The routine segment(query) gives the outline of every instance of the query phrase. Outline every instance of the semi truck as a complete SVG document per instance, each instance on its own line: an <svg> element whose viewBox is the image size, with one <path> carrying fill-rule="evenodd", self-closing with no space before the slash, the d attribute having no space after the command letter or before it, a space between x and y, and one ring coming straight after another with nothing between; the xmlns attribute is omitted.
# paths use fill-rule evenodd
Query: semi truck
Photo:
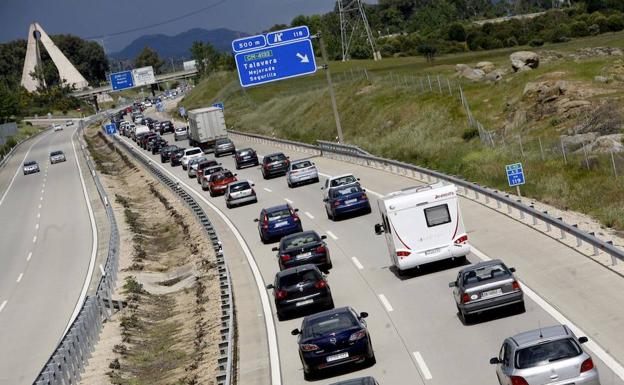
<svg viewBox="0 0 624 385"><path fill-rule="evenodd" d="M214 150L214 145L217 139L223 138L227 138L227 134L223 111L219 108L215 107L208 107L188 111L188 121L189 125L188 136L190 146L199 147L206 153Z"/></svg>

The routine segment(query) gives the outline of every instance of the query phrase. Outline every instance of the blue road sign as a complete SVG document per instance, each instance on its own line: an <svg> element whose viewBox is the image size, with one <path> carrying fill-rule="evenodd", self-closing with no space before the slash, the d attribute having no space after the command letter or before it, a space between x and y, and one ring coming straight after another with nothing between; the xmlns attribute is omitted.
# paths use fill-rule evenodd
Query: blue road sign
<svg viewBox="0 0 624 385"><path fill-rule="evenodd" d="M266 36L267 43L270 45L277 45L292 41L306 39L310 38L310 32L308 26L301 26L273 32L268 33Z"/></svg>
<svg viewBox="0 0 624 385"><path fill-rule="evenodd" d="M164 111L164 107L162 103L162 101L161 103L160 101L156 103L156 109L158 112L162 112Z"/></svg>
<svg viewBox="0 0 624 385"><path fill-rule="evenodd" d="M179 107L179 113L182 117L186 116L186 111L184 107Z"/></svg>
<svg viewBox="0 0 624 385"><path fill-rule="evenodd" d="M317 69L311 40L306 39L285 44L236 54L235 58L237 66L240 82L243 87L247 87L305 75L315 73Z"/></svg>
<svg viewBox="0 0 624 385"><path fill-rule="evenodd" d="M112 73L110 76L111 86L113 91L121 90L135 87L134 86L134 80L132 75L132 71L123 71L125 72Z"/></svg>
<svg viewBox="0 0 624 385"><path fill-rule="evenodd" d="M232 41L232 48L235 53L237 53L254 49L265 47L267 43L265 35L255 35L257 36L252 36L239 39Z"/></svg>
<svg viewBox="0 0 624 385"><path fill-rule="evenodd" d="M222 110L224 110L224 103L222 102L217 102L219 103L215 103L211 106L219 108Z"/></svg>
<svg viewBox="0 0 624 385"><path fill-rule="evenodd" d="M512 187L525 184L525 176L523 170L522 164L519 163L514 164L506 165L506 171L508 182L510 187Z"/></svg>
<svg viewBox="0 0 624 385"><path fill-rule="evenodd" d="M106 125L105 124L106 133L110 135L115 134L117 130L116 131L116 127L115 123L111 123Z"/></svg>

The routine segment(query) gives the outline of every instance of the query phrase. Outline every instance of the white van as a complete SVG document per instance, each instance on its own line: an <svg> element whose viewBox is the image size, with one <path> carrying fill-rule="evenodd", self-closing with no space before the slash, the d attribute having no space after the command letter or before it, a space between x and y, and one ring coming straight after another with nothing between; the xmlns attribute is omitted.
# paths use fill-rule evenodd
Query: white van
<svg viewBox="0 0 624 385"><path fill-rule="evenodd" d="M427 263L448 259L465 258L470 251L468 241L459 206L456 185L441 182L435 184L408 188L400 191L391 193L379 200L378 205L383 223L375 225L375 232L379 235L384 232L392 263L397 267L400 275L404 270L418 267Z"/></svg>
<svg viewBox="0 0 624 385"><path fill-rule="evenodd" d="M150 131L149 127L145 125L137 125L134 130L133 138L137 138L135 137L137 136L144 133L149 133Z"/></svg>

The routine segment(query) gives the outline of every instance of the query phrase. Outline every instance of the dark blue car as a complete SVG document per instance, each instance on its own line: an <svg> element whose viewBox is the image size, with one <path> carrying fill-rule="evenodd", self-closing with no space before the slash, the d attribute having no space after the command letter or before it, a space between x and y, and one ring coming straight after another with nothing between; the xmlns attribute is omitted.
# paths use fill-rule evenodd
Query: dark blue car
<svg viewBox="0 0 624 385"><path fill-rule="evenodd" d="M364 311L358 315L351 307L343 307L322 312L305 317L302 323L301 330L297 329L292 330L292 335L298 335L299 353L304 372L304 376L306 380L312 379L316 373L322 370L342 365L356 363L365 363L372 365L376 362L371 340L364 318L368 316Z"/></svg>
<svg viewBox="0 0 624 385"><path fill-rule="evenodd" d="M324 201L328 218L334 220L341 216L359 212L368 213L372 212L369 200L365 191L358 183L354 183L347 185L334 187L329 190L328 196Z"/></svg>
<svg viewBox="0 0 624 385"><path fill-rule="evenodd" d="M258 224L258 229L260 237L263 243L268 243L275 239L279 239L283 236L303 231L301 221L298 215L297 216L298 209L293 209L289 204L285 204L268 208L264 208L261 210L259 218L255 219Z"/></svg>

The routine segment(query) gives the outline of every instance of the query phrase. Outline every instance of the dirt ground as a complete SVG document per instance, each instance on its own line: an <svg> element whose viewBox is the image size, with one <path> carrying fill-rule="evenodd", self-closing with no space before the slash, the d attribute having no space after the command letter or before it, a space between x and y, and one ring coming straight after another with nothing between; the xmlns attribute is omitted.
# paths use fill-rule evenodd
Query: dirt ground
<svg viewBox="0 0 624 385"><path fill-rule="evenodd" d="M214 252L202 228L188 208L168 190L126 156L107 145L105 137L93 129L86 132L90 151L100 171L100 177L106 189L118 223L120 235L120 271L117 284L116 297L128 301L128 307L113 316L110 322L106 322L98 343L81 381L84 385L125 384L209 384L216 383L220 318L220 292Z"/></svg>

